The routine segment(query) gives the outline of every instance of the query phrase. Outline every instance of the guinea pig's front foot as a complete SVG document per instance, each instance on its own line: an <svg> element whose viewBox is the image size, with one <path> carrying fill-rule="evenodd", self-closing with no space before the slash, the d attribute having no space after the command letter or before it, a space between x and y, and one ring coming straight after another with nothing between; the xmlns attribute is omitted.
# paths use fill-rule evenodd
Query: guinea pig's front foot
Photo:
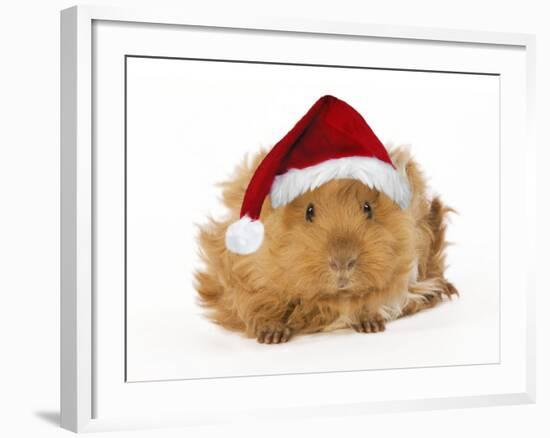
<svg viewBox="0 0 550 438"><path fill-rule="evenodd" d="M256 335L258 343L273 344L285 343L289 341L292 335L292 330L283 323L275 322L277 323L266 323L259 327Z"/></svg>
<svg viewBox="0 0 550 438"><path fill-rule="evenodd" d="M381 332L385 330L385 319L381 316L377 314L373 316L368 316L360 319L354 323L351 323L351 327L356 331L360 333L372 333Z"/></svg>

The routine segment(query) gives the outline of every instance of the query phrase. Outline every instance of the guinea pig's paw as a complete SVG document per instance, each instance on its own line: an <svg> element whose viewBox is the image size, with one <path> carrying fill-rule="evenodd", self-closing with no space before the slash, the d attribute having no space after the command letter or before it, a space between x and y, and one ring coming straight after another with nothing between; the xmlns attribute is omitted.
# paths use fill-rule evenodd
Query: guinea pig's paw
<svg viewBox="0 0 550 438"><path fill-rule="evenodd" d="M381 332L385 330L385 320L382 316L378 315L369 316L356 322L351 324L351 327L356 331L360 333L372 333Z"/></svg>
<svg viewBox="0 0 550 438"><path fill-rule="evenodd" d="M266 323L259 327L257 331L257 340L259 343L272 344L276 344L288 342L291 337L292 333L291 329L282 323L276 322L274 323Z"/></svg>

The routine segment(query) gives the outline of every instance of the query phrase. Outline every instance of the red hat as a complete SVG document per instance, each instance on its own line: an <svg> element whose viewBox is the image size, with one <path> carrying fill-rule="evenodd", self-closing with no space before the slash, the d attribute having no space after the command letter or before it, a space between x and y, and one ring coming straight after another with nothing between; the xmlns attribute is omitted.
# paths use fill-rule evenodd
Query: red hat
<svg viewBox="0 0 550 438"><path fill-rule="evenodd" d="M228 227L226 234L226 246L230 251L240 254L249 254L254 252L262 245L264 230L259 218L263 202L269 194L273 208L284 206L303 193L316 188L332 180L346 178L359 180L365 184L384 193L402 208L406 208L410 202L411 194L406 177L397 171L383 145L360 114L347 103L332 96L327 95L320 98L301 119L272 149L258 166L246 190L242 204L239 220Z"/></svg>

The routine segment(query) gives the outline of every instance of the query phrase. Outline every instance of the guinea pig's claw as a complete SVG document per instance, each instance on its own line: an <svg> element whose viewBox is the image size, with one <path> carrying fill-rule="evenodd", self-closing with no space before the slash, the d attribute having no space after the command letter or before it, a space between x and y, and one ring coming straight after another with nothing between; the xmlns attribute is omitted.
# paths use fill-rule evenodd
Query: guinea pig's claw
<svg viewBox="0 0 550 438"><path fill-rule="evenodd" d="M288 341L291 337L291 330L287 327L279 327L275 328L267 328L260 330L256 340L260 343L271 344L275 344L284 343Z"/></svg>
<svg viewBox="0 0 550 438"><path fill-rule="evenodd" d="M380 316L375 317L363 320L351 325L354 330L361 333L372 333L381 332L385 330L385 320Z"/></svg>

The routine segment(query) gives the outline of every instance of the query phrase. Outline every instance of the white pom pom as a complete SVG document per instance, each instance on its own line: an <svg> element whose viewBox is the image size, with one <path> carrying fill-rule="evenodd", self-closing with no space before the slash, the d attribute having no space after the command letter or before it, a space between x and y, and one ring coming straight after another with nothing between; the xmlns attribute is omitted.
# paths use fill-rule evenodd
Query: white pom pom
<svg viewBox="0 0 550 438"><path fill-rule="evenodd" d="M258 220L252 220L247 216L245 215L238 221L231 224L227 229L225 237L225 241L227 249L238 254L244 255L253 253L259 249L263 241L264 233L264 225Z"/></svg>

